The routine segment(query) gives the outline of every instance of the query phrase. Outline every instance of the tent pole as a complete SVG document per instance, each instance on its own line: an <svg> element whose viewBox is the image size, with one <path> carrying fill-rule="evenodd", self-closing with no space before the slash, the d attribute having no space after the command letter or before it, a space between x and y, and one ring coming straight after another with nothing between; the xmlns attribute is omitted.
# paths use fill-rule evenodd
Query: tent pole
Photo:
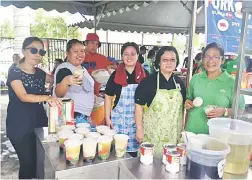
<svg viewBox="0 0 252 180"><path fill-rule="evenodd" d="M189 35L188 52L188 62L187 79L187 88L189 85L189 83L192 77L193 63L193 55L194 51L193 44L193 40L195 32L196 26L196 16L197 4L197 0L193 0L195 1L192 1L192 6L191 17L190 30Z"/></svg>
<svg viewBox="0 0 252 180"><path fill-rule="evenodd" d="M144 41L144 33L142 33L142 40L141 44L143 47Z"/></svg>

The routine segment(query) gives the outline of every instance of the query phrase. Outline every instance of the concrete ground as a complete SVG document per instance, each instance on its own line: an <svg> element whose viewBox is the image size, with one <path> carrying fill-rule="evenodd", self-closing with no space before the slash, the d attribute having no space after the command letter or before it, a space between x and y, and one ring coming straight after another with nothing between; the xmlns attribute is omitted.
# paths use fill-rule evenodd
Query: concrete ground
<svg viewBox="0 0 252 180"><path fill-rule="evenodd" d="M6 121L7 107L9 99L8 100L8 95L3 95L1 96L0 97L0 106L1 112L0 116L1 122L1 179L18 179L19 164L17 156L14 149L6 136Z"/></svg>

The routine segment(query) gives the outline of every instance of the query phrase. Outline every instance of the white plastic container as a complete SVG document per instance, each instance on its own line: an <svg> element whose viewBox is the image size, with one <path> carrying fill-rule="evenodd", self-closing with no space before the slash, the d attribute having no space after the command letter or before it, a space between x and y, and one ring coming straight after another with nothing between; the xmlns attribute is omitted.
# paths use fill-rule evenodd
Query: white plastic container
<svg viewBox="0 0 252 180"><path fill-rule="evenodd" d="M235 119L225 118L213 118L208 121L209 130L210 136L217 138L229 144L231 151L228 155L227 158L227 162L224 171L225 172L232 174L243 174L247 172L249 167L250 161L250 157L252 150L252 124L247 122ZM231 124L233 125L234 129L230 129Z"/></svg>
<svg viewBox="0 0 252 180"><path fill-rule="evenodd" d="M88 123L79 123L75 125L77 126L75 127L80 128L90 128L90 124Z"/></svg>
<svg viewBox="0 0 252 180"><path fill-rule="evenodd" d="M90 129L88 128L76 128L75 131L77 134L83 134L81 135L86 136L86 134L90 132Z"/></svg>
<svg viewBox="0 0 252 180"><path fill-rule="evenodd" d="M226 159L227 154L230 152L230 148L227 143L221 141L215 138L211 137L198 137L196 136L188 142L187 151L188 162L187 163L187 170L189 178L196 179L221 179L223 175L223 169L225 165Z"/></svg>

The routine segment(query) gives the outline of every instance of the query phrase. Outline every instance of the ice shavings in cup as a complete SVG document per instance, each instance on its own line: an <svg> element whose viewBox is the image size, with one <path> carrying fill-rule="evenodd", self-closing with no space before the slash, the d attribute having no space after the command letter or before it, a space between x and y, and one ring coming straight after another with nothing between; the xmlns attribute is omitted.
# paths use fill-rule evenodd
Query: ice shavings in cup
<svg viewBox="0 0 252 180"><path fill-rule="evenodd" d="M196 97L193 101L193 105L196 107L200 107L203 103L203 99L200 97Z"/></svg>
<svg viewBox="0 0 252 180"><path fill-rule="evenodd" d="M106 84L110 76L109 72L107 70L103 69L99 69L94 71L93 71L91 75L92 75L92 76L95 80L96 81L101 84Z"/></svg>
<svg viewBox="0 0 252 180"><path fill-rule="evenodd" d="M210 112L216 109L218 107L214 105L209 105L203 108L206 114L206 115Z"/></svg>

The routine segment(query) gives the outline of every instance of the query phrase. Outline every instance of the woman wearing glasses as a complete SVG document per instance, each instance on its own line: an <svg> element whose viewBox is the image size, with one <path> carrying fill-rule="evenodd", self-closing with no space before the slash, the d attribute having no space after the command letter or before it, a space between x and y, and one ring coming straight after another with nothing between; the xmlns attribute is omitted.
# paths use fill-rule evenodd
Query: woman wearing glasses
<svg viewBox="0 0 252 180"><path fill-rule="evenodd" d="M9 102L7 112L7 117L6 124L7 134L18 156L20 165L19 175L19 179L30 179L36 177L36 143L34 129L37 128L47 126L47 116L42 103L45 101L52 105L60 105L61 103L58 99L45 95L45 82L51 83L52 79L50 76L40 69L35 67L41 62L44 55L46 54L43 43L38 37L29 37L24 40L22 48L24 56L21 60L18 66L14 67L8 75L8 79L7 83L9 90Z"/></svg>
<svg viewBox="0 0 252 180"><path fill-rule="evenodd" d="M105 117L107 126L108 126L114 129L120 134L124 134L129 135L129 139L127 148L127 152L132 156L135 157L137 156L138 146L136 139L135 111L134 104L134 97L135 91L139 83L146 77L146 73L142 66L138 61L139 48L137 44L132 42L128 42L123 45L121 49L121 53L123 61L123 63L118 66L115 72L113 72L108 81L105 92ZM112 103L113 99L115 101Z"/></svg>
<svg viewBox="0 0 252 180"><path fill-rule="evenodd" d="M234 89L235 81L226 71L221 69L221 66L224 62L224 51L222 47L216 43L210 43L204 50L202 54L202 62L205 69L202 73L194 75L191 80L188 88L187 95L187 99L185 103L185 107L188 111L188 119L186 125L186 131L197 133L209 134L207 123L208 118L213 118L227 116L232 116L232 106L234 94ZM194 107L193 100L197 97L202 98L203 104L199 107ZM212 105L217 107L217 108L206 113L203 109L209 105ZM242 107L242 101L240 105Z"/></svg>
<svg viewBox="0 0 252 180"><path fill-rule="evenodd" d="M60 64L57 68L55 72L54 79L54 88L53 93L58 97L70 98L74 101L75 105L75 110L74 115L76 123L89 122L89 117L91 113L94 106L94 81L85 68L82 68L81 64L85 57L84 45L78 39L73 39L68 41L66 50L67 52L67 62Z"/></svg>
<svg viewBox="0 0 252 180"><path fill-rule="evenodd" d="M159 71L153 74L142 81L139 85L136 90L135 97L135 106L136 134L137 141L140 143L144 141L153 143L155 146L155 152L161 152L163 148L164 143L170 143L177 144L177 140L179 139L182 128L183 108L183 103L185 100L186 94L186 90L185 86L180 78L172 73L179 64L179 56L177 51L175 47L171 46L167 46L159 49L156 55L155 62L155 68L159 70ZM147 110L142 107L146 105L148 108Z"/></svg>

